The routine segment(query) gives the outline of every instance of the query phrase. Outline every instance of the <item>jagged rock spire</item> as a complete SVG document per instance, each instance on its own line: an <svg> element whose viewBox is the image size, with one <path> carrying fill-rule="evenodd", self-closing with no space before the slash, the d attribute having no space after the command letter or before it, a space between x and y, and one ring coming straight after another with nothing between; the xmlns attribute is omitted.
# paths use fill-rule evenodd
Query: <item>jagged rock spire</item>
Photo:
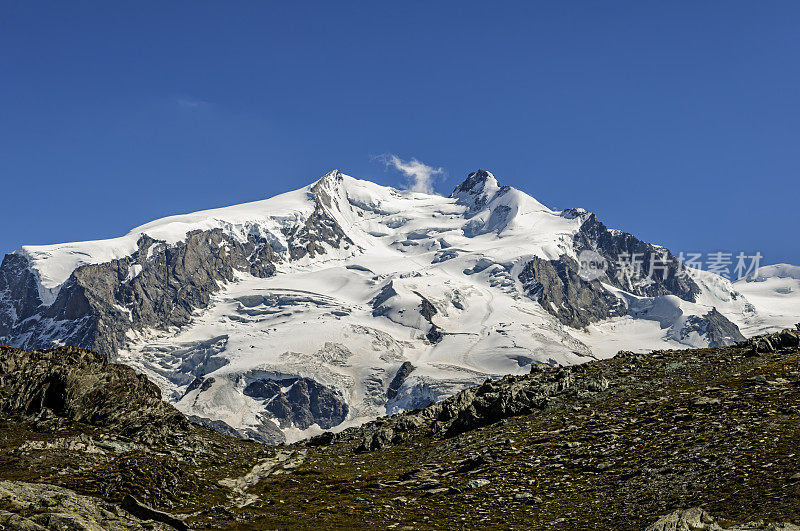
<svg viewBox="0 0 800 531"><path fill-rule="evenodd" d="M498 182L492 173L480 168L478 171L470 173L465 181L458 185L450 196L451 198L455 198L459 203L467 206L469 212L476 212L484 208L491 199L500 189Z"/></svg>
<svg viewBox="0 0 800 531"><path fill-rule="evenodd" d="M480 194L486 191L499 189L499 184L493 173L480 169L475 172L470 173L465 181L458 185L453 192L450 197L459 197L465 194L474 195Z"/></svg>

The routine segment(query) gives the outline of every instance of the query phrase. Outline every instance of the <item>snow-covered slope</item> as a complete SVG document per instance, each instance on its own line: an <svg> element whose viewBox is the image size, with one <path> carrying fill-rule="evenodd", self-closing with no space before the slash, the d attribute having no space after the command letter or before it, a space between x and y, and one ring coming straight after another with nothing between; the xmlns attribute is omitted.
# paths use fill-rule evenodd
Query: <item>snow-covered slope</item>
<svg viewBox="0 0 800 531"><path fill-rule="evenodd" d="M787 264L777 264L769 266L760 267L754 277L740 280L734 284L735 288L751 303L755 310L756 317L753 321L753 327L748 331L752 335L777 331L783 328L791 327L800 322L800 267Z"/></svg>
<svg viewBox="0 0 800 531"><path fill-rule="evenodd" d="M148 374L181 410L200 419L224 422L247 435L269 440L294 439L326 429L340 429L383 414L425 405L489 377L529 371L531 363L572 364L626 350L725 344L742 338L738 328L756 331L792 319L789 304L777 318L739 286L705 272L690 278L680 275L680 263L666 250L604 227L591 213L580 209L553 211L519 190L501 186L492 174L482 170L472 174L448 197L397 190L332 172L308 187L263 201L166 218L138 227L123 237L101 241L26 247L6 257L0 270L0 341L28 347L70 343L99 350ZM580 262L588 251L611 263L618 253L641 253L646 259L663 255L669 274L640 279L612 265L600 278L583 277ZM772 294L752 291L758 299Z"/></svg>
<svg viewBox="0 0 800 531"><path fill-rule="evenodd" d="M104 240L37 246L24 246L15 253L29 258L32 270L36 273L43 302L49 305L55 300L60 288L68 279L74 270L83 265L99 264L130 256L138 249L138 240L145 234L154 239L172 245L184 240L189 231L221 228L243 241L250 232L269 234L274 240L273 245L285 248L285 238L281 237L281 228L295 224L307 218L314 209L314 204L308 200L308 188L291 192L265 200L234 206L163 218L135 228L123 237Z"/></svg>

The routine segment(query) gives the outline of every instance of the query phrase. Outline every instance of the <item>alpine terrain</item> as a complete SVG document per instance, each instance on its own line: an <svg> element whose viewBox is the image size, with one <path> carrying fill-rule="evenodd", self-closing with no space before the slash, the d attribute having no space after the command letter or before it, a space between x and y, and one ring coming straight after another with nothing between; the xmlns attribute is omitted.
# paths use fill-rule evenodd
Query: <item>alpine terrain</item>
<svg viewBox="0 0 800 531"><path fill-rule="evenodd" d="M509 529L689 531L800 531L800 430L800 323L796 329L758 336L731 346L699 349L661 350L640 354L623 351L611 358L565 368L534 364L529 374L508 376L466 389L431 406L386 417L335 433L330 432L290 445L266 445L230 436L192 423L172 406L161 401L159 388L128 366L109 363L104 355L74 347L29 351L0 346L0 528L29 530L236 529Z"/></svg>
<svg viewBox="0 0 800 531"><path fill-rule="evenodd" d="M688 269L668 250L606 226L592 213L579 208L552 210L521 191L500 184L490 172L480 170L470 174L448 197L393 189L332 171L308 187L262 201L160 219L111 240L24 247L5 257L0 268L0 344L32 350L66 345L94 350L147 376L176 408L193 421L226 433L272 443L292 442L330 430L338 432L381 416L426 407L489 378L530 373L532 368L571 365L613 356L619 351L723 347L795 324L800 312L800 271L794 266L770 266L735 284L712 273ZM640 265L632 268L623 257L638 257Z"/></svg>

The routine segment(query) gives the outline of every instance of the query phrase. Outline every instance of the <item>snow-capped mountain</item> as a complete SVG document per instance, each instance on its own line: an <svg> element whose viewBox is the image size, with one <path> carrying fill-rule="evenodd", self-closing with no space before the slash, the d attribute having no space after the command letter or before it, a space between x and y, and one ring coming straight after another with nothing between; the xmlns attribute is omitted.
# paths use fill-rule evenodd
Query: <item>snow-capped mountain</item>
<svg viewBox="0 0 800 531"><path fill-rule="evenodd" d="M262 201L160 219L111 240L25 247L5 257L0 268L0 343L31 348L67 344L92 348L146 373L182 411L217 428L271 441L292 440L327 429L342 429L386 413L423 406L490 377L529 371L532 363L573 364L627 350L730 344L751 333L784 326L799 317L795 297L776 315L771 300L799 292L796 282L787 288L780 271L763 270L765 281L733 285L724 278L700 270L689 274L669 251L605 226L591 213L578 208L555 212L519 190L500 185L491 173L481 170L471 174L449 197L396 190L332 171L308 187ZM620 256L639 256L640 269L627 268Z"/></svg>

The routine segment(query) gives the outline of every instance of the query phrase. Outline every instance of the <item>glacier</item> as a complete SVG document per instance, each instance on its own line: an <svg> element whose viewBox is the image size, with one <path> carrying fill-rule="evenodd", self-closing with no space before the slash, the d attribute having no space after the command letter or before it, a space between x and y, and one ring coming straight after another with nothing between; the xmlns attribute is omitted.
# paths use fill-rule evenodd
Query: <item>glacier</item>
<svg viewBox="0 0 800 531"><path fill-rule="evenodd" d="M179 409L197 421L225 425L241 435L271 442L294 441L327 430L341 430L385 414L422 407L491 377L529 372L532 364L576 364L613 355L617 352L730 344L748 335L778 329L800 320L798 276L792 266L761 270L765 276L735 283L701 270L688 277L639 281L613 269L600 279L583 280L577 272L580 251L589 249L611 259L615 252L663 253L675 277L681 265L667 250L606 227L585 209L552 210L521 191L502 185L489 171L474 171L449 197L384 187L334 170L305 188L260 201L155 220L115 239L22 248L6 258L0 268L0 342L28 348L68 343L95 349L146 374Z"/></svg>

